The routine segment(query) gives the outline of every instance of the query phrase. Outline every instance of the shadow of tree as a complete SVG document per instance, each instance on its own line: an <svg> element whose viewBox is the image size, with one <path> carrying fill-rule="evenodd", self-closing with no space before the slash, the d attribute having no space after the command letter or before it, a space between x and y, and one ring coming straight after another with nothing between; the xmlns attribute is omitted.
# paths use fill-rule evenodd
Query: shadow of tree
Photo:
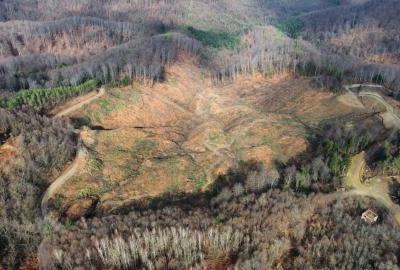
<svg viewBox="0 0 400 270"><path fill-rule="evenodd" d="M389 193L391 198L395 203L400 205L400 184L398 180L394 178L392 178L391 182L389 184Z"/></svg>

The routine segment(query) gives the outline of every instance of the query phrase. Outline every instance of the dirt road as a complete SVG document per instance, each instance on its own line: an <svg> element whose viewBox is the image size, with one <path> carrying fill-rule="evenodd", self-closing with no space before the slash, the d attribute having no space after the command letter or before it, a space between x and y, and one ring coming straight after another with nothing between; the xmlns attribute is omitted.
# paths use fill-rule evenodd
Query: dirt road
<svg viewBox="0 0 400 270"><path fill-rule="evenodd" d="M362 183L362 177L365 166L365 153L363 152L352 157L352 162L345 180L346 185L354 190L349 191L352 194L371 197L382 203L390 212L394 217L394 218L400 226L400 206L394 203L391 199L389 195L389 185L388 181L382 180L378 178L371 179L368 184Z"/></svg>
<svg viewBox="0 0 400 270"><path fill-rule="evenodd" d="M391 123L392 123L392 126L400 129L400 119L399 112L397 112L395 108L385 100L383 96L377 92L369 90L362 90L362 87L372 88L379 89L384 89L384 87L380 85L370 84L354 84L352 85L345 85L344 88L351 94L353 94L359 97L367 97L373 99L381 104L385 107L386 111L386 113L390 115L392 119L385 119ZM353 92L354 91L350 90L355 88L357 88L361 89L361 91L357 93ZM386 118L388 117L382 114L382 118Z"/></svg>
<svg viewBox="0 0 400 270"><path fill-rule="evenodd" d="M79 149L76 157L71 166L64 171L48 188L43 196L41 204L42 214L44 217L47 216L47 207L49 199L53 197L61 187L77 173L80 166L85 160L87 156L87 150L84 148L80 148L82 149Z"/></svg>
<svg viewBox="0 0 400 270"><path fill-rule="evenodd" d="M48 188L42 198L41 206L42 214L45 218L47 215L47 208L49 199L53 197L61 187L77 173L80 166L85 160L87 156L87 151L85 147L81 147L78 151L76 157L71 166L64 171ZM83 106L99 98L105 94L105 88L101 88L95 96L91 95L68 107L55 114L55 117L60 117L65 116L79 109Z"/></svg>
<svg viewBox="0 0 400 270"><path fill-rule="evenodd" d="M60 117L65 116L79 109L85 105L99 98L105 94L105 90L104 88L100 88L100 89L96 95L95 96L91 96L77 103L62 110L55 115L55 117Z"/></svg>

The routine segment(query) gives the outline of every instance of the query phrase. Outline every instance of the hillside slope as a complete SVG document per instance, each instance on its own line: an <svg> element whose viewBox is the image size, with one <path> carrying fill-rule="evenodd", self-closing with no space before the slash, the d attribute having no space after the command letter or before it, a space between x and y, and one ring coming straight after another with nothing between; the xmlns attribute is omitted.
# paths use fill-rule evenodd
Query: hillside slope
<svg viewBox="0 0 400 270"><path fill-rule="evenodd" d="M396 114L400 107L400 43L399 24L400 0L386 0L0 0L0 269L303 269L399 269L400 234L395 219L400 198L400 133ZM345 187L347 172L355 171L350 161L365 152L366 170L357 170L357 184ZM380 217L375 224L367 224L359 218L369 208ZM367 192L349 190L364 179Z"/></svg>

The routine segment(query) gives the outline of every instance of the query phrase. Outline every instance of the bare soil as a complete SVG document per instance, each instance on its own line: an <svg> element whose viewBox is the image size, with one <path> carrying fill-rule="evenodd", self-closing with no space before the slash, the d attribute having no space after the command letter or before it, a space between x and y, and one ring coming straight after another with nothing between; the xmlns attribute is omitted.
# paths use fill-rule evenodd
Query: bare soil
<svg viewBox="0 0 400 270"><path fill-rule="evenodd" d="M105 90L106 89L102 88L97 92L98 91L93 91L87 94L83 95L71 100L60 106L58 106L49 113L58 117L66 116L68 115L79 109L85 105L88 104L98 98L99 98L105 94Z"/></svg>
<svg viewBox="0 0 400 270"><path fill-rule="evenodd" d="M352 162L346 177L346 185L351 188L352 188L351 193L354 194L371 197L377 200L383 204L390 212L393 216L394 220L400 225L400 206L394 203L390 197L389 187L390 177L381 176L372 178L364 182L362 181L362 177L366 166L365 159L365 153L363 152L352 157Z"/></svg>
<svg viewBox="0 0 400 270"><path fill-rule="evenodd" d="M268 168L274 167L277 161L284 162L305 150L308 145L305 138L308 125L314 125L324 120L364 110L339 102L332 93L311 87L309 80L301 78L294 78L287 74L269 78L258 76L242 76L233 83L215 86L194 61L185 59L167 69L165 82L149 86L136 83L126 87L110 89L101 97L71 113L73 118L84 118L90 120L92 126L98 126L104 128L95 133L95 146L91 149L87 169L80 172L69 182L68 191L62 192L67 201L75 198L84 190L99 196L101 208L106 211L122 205L131 200L155 196L167 192L188 192L205 189L219 174L223 174L240 160L255 160L262 163Z"/></svg>

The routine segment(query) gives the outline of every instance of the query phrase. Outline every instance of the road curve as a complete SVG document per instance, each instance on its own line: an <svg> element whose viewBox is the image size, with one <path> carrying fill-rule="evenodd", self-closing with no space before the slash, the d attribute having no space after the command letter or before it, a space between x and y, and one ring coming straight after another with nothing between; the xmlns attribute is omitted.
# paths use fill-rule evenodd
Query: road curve
<svg viewBox="0 0 400 270"><path fill-rule="evenodd" d="M98 92L95 96L88 98L65 109L59 112L54 116L56 117L60 117L68 115L84 106L84 105L88 104L94 100L99 98L105 94L105 88L101 87Z"/></svg>
<svg viewBox="0 0 400 270"><path fill-rule="evenodd" d="M79 166L81 164L86 160L87 154L87 150L83 147L78 150L78 151L77 155L75 159L69 168L68 168L50 185L43 196L41 203L41 206L42 216L45 217L47 216L47 208L49 199L53 197L62 186L69 180L78 172Z"/></svg>
<svg viewBox="0 0 400 270"><path fill-rule="evenodd" d="M363 90L357 93L354 92L350 89L364 87L383 89L385 88L381 85L371 84L353 84L351 85L345 85L344 88L350 93L355 95L359 97L368 97L373 99L377 101L383 105L388 113L391 114L396 121L397 123L397 127L400 128L400 117L397 112L395 108L384 99L382 95L377 92L373 91L367 91Z"/></svg>
<svg viewBox="0 0 400 270"><path fill-rule="evenodd" d="M375 199L384 205L389 211L393 216L396 222L400 225L400 206L394 203L390 197L389 192L388 182L379 182L375 180L372 184L368 185L362 183L362 178L364 170L366 165L365 160L365 154L366 153L362 152L352 157L351 164L346 177L345 182L348 187L353 189L348 193L351 194L370 197Z"/></svg>
<svg viewBox="0 0 400 270"><path fill-rule="evenodd" d="M42 217L48 217L48 202L57 192L61 187L77 173L80 166L86 159L88 154L87 149L83 145L78 151L74 161L57 179L55 179L45 192L42 198L41 205ZM95 96L90 97L79 102L57 113L54 117L60 117L65 116L80 108L89 103L99 98L105 94L105 88L102 87ZM81 130L76 130L76 133L80 134Z"/></svg>
<svg viewBox="0 0 400 270"><path fill-rule="evenodd" d="M41 205L42 216L47 218L48 214L48 202L57 192L60 188L78 172L79 166L81 164L86 160L88 154L87 149L83 146L81 146L77 153L75 159L71 165L55 180L52 183L45 192L42 198ZM54 117L62 117L67 115L79 109L85 105L99 98L105 94L105 88L101 87L95 96L90 97L83 100L57 113ZM74 131L79 134L81 130Z"/></svg>
<svg viewBox="0 0 400 270"><path fill-rule="evenodd" d="M400 225L400 206L394 203L390 197L389 193L388 182L376 182L369 186L363 183L362 180L363 173L366 165L365 158L365 153L363 152L352 157L352 161L345 180L347 186L354 189L349 193L371 197L382 203L391 213L398 224ZM357 94L350 89L365 87L383 89L384 87L380 85L370 84L354 84L352 85L345 85L344 87L349 93L354 94L360 97L369 97L374 99L379 102L385 107L387 112L391 114L397 121L400 129L400 118L393 107L377 92L373 91L361 91Z"/></svg>

